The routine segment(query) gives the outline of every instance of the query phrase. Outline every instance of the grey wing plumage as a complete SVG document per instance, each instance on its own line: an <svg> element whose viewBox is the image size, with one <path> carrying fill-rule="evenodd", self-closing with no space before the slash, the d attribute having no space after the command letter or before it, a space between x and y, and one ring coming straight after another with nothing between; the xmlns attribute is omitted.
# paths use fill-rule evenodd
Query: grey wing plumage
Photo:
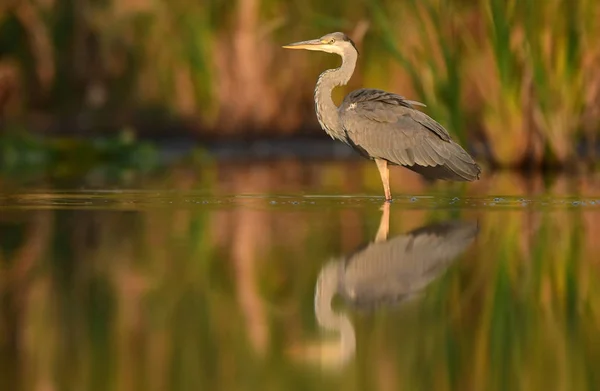
<svg viewBox="0 0 600 391"><path fill-rule="evenodd" d="M407 100L401 96L383 91L371 89L362 89L351 92L346 98L339 109L340 118L350 144L366 157L384 159L391 163L404 166L431 179L446 179L462 181L471 181L479 178L480 168L463 148L452 140L448 132L441 125L425 114L415 109L415 105L425 106L418 102Z"/></svg>

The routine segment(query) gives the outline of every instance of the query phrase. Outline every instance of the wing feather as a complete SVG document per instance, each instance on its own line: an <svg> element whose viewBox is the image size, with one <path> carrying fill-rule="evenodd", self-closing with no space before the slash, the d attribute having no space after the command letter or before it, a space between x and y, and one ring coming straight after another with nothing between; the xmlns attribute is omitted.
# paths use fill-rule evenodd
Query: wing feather
<svg viewBox="0 0 600 391"><path fill-rule="evenodd" d="M428 145L424 145L420 147L424 159L428 166L434 166L438 165L438 164L432 155L433 154L428 147Z"/></svg>
<svg viewBox="0 0 600 391"><path fill-rule="evenodd" d="M441 155L437 151L435 145L432 145L427 139L427 145L424 149L429 156L434 166L443 164L444 160Z"/></svg>
<svg viewBox="0 0 600 391"><path fill-rule="evenodd" d="M420 145L415 145L413 149L412 149L415 156L415 163L423 166L429 166L429 165L426 160L422 153Z"/></svg>
<svg viewBox="0 0 600 391"><path fill-rule="evenodd" d="M410 101L401 96L379 90L361 89L352 92L346 97L339 109L340 118L351 145L368 157L384 159L394 164L406 166L423 175L434 179L473 180L479 177L480 169L468 153L452 140L448 132L438 123L425 114L412 107L420 102Z"/></svg>

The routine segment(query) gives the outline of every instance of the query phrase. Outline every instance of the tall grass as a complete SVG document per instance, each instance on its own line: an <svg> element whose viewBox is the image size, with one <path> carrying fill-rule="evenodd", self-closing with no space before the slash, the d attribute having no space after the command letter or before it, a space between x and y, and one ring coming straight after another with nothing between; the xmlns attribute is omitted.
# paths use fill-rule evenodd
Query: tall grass
<svg viewBox="0 0 600 391"><path fill-rule="evenodd" d="M581 128L581 117L585 107L586 83L597 84L599 75L585 64L585 56L594 55L598 45L592 44L593 36L598 30L592 27L596 23L586 20L597 12L597 5L586 1L571 5L569 3L555 0L548 3L541 11L533 1L523 2L526 6L524 14L529 53L532 59L533 82L535 93L534 119L555 159L561 162L571 159L574 152L573 137Z"/></svg>
<svg viewBox="0 0 600 391"><path fill-rule="evenodd" d="M85 118L84 127L110 128L137 121L136 112L149 119L139 132L161 124L157 119L186 119L184 125L204 134L217 131L222 135L262 132L289 134L307 126L319 131L313 112L312 89L317 73L328 66L335 66L338 60L325 55L289 53L279 49L282 43L313 37L338 29L359 35L355 28L361 21L370 24L364 42L358 38L362 55L352 89L362 84L391 90L428 104L427 111L459 138L477 150L491 150L491 160L502 166L568 164L581 157L575 145L583 139L593 154L600 121L600 67L600 50L594 39L599 33L600 4L591 0L581 1L574 5L561 0L543 2L486 0L471 2L436 0L395 2L386 0L365 3L358 0L296 3L277 0L200 1L123 1L93 2L87 0L44 2L29 0L1 6L0 17L0 110L8 120L45 119L48 115Z"/></svg>
<svg viewBox="0 0 600 391"><path fill-rule="evenodd" d="M525 159L527 154L540 154L539 146L532 142L535 138L535 130L527 112L531 97L531 81L527 71L520 65L523 57L522 48L523 42L519 40L517 30L518 12L515 1L506 2L495 0L481 2L484 14L488 21L488 25L486 31L488 39L478 44L483 46L490 45L488 52L491 58L486 59L488 69L478 73L475 77L482 80L480 86L481 95L488 94L490 102L482 108L482 121L485 133L494 152L494 157L500 165L515 165L520 163Z"/></svg>
<svg viewBox="0 0 600 391"><path fill-rule="evenodd" d="M462 55L462 43L458 41L456 36L458 22L453 5L444 0L424 2L410 0L402 4L402 10L398 12L402 22L395 25L403 27L399 33L392 28L392 20L396 15L390 15L389 10L383 2L377 1L371 3L374 24L381 29L381 37L385 46L411 77L416 92L427 104L429 114L447 126L462 142L466 141L467 132L464 113L461 106L462 88L460 71ZM420 38L415 40L415 35Z"/></svg>
<svg viewBox="0 0 600 391"><path fill-rule="evenodd" d="M563 164L574 160L576 142L584 128L598 130L597 118L591 123L583 124L583 114L594 105L588 97L598 89L600 74L591 59L597 57L599 52L591 38L598 28L590 19L597 15L600 7L591 2L584 2L572 7L567 2L557 1L552 2L481 0L468 6L459 2L441 1L433 9L434 1L420 2L421 8L429 10L429 22L424 23L417 10L406 4L387 5L386 9L375 12L382 37L387 42L399 42L394 55L407 70L418 94L426 98L432 93L423 90L422 85L434 75L433 86L453 85L449 99L442 101L442 107L468 118L461 123L482 131L497 163L503 166L527 164L539 165L543 162ZM440 47L454 56L444 55L445 67L433 73L430 64L438 60ZM390 29L389 22L379 16L384 15L400 15L402 22L394 29ZM462 122L446 119L447 126L457 134L461 131L454 128ZM420 60L410 63L406 60L407 56L415 56L415 52L422 53ZM451 35L441 27L450 24L455 27ZM436 12L444 9L449 10L436 20ZM440 42L432 44L431 33ZM442 91L435 91L435 95L444 98ZM422 27L428 23L435 27L427 29ZM445 116L433 111L443 121Z"/></svg>

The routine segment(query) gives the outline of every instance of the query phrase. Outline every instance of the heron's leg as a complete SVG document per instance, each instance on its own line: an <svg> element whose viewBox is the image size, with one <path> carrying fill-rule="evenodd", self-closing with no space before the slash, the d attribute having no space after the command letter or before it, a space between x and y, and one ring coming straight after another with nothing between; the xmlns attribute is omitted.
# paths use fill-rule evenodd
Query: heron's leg
<svg viewBox="0 0 600 391"><path fill-rule="evenodd" d="M389 185L389 170L388 165L386 160L376 158L375 161L377 165L380 174L384 189L385 197L386 201L391 201L392 197L391 198L391 193Z"/></svg>
<svg viewBox="0 0 600 391"><path fill-rule="evenodd" d="M375 240L376 243L381 242L387 240L389 229L389 215L390 203L386 201L381 208L382 212L383 212L380 220L380 224L378 230Z"/></svg>

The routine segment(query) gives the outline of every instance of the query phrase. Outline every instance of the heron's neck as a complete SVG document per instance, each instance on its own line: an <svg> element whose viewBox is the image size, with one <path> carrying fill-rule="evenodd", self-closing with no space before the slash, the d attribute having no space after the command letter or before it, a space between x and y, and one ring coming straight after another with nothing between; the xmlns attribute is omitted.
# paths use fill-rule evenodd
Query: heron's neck
<svg viewBox="0 0 600 391"><path fill-rule="evenodd" d="M347 84L354 71L357 59L357 52L351 52L349 53L344 53L342 64L339 68L327 70L320 75L317 82L315 90L315 107L318 120L321 125L328 135L335 139L346 142L346 138L345 133L339 119L338 108L332 100L332 92L335 87Z"/></svg>

